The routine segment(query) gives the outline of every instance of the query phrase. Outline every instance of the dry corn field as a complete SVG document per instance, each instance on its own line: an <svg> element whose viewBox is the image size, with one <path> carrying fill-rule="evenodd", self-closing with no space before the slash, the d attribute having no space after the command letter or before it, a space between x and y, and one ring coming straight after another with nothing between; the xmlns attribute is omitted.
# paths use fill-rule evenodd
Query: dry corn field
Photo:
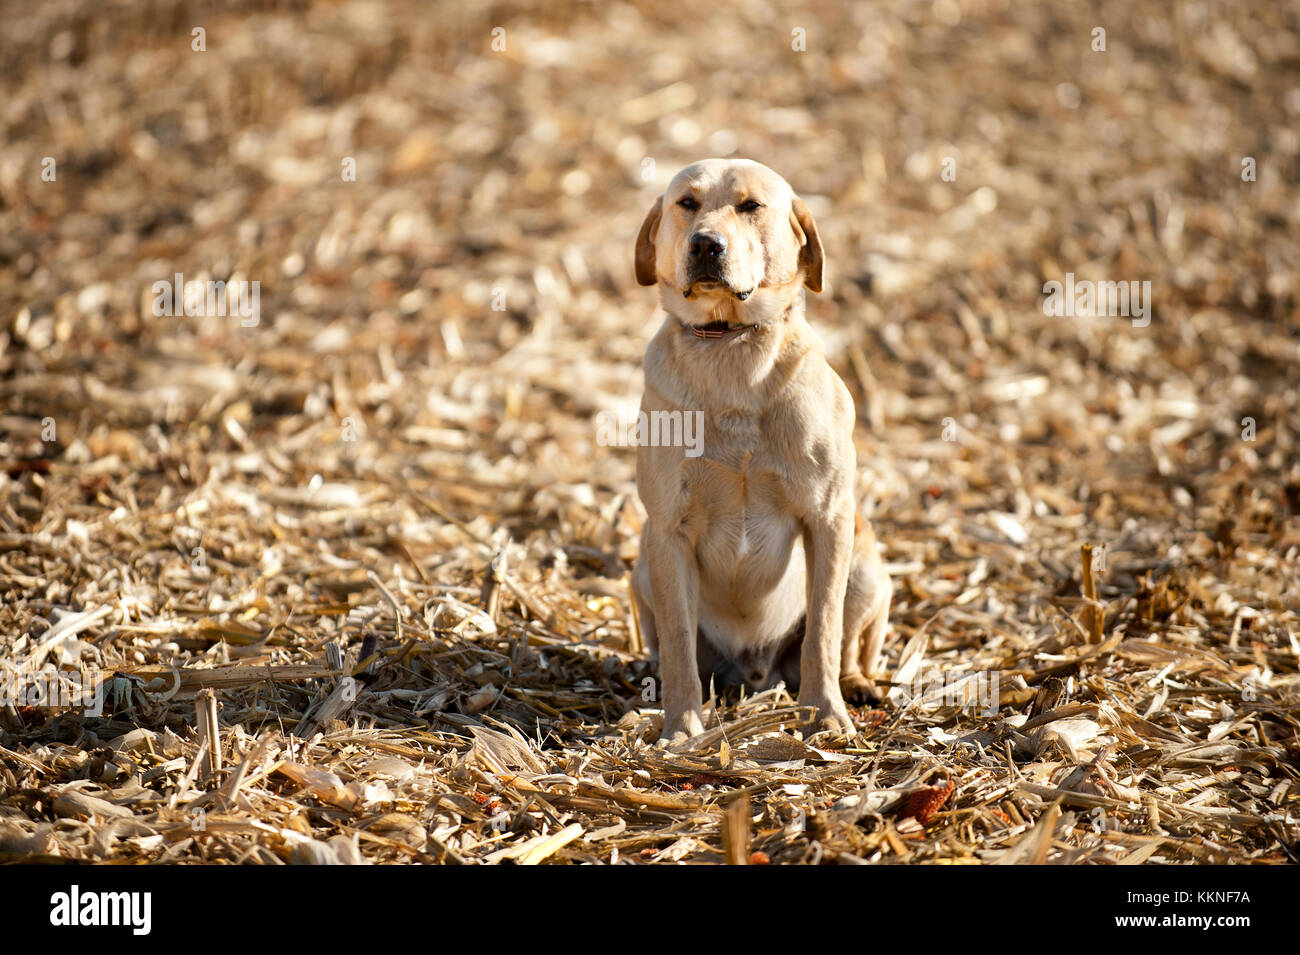
<svg viewBox="0 0 1300 955"><path fill-rule="evenodd" d="M1296 864L1300 856L1300 8L1294 1L777 3L736 0L679 8L652 2L251 2L7 0L0 10L0 860L15 862L496 864ZM633 277L633 243L646 210L681 166L704 156L749 156L780 172L810 206L826 249L827 289L807 296L810 319L856 403L859 491L895 585L879 706L854 708L855 736L812 735L787 689L708 697L704 734L663 748L657 674L634 621L627 583L645 516L634 482L635 449L600 441L599 416L635 413L642 390L641 356L663 313ZM1071 294L1085 283L1122 282L1087 308Z"/></svg>

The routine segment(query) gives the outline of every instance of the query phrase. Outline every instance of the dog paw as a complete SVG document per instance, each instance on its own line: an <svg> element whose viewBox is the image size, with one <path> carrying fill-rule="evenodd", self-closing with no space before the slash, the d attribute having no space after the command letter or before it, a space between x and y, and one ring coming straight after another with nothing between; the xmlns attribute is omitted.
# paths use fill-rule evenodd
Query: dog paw
<svg viewBox="0 0 1300 955"><path fill-rule="evenodd" d="M880 703L883 697L876 684L861 674L855 674L841 677L840 686L846 701L856 706L874 706Z"/></svg>
<svg viewBox="0 0 1300 955"><path fill-rule="evenodd" d="M682 713L666 714L663 728L657 745L661 747L675 748L695 736L704 732L702 708L697 707Z"/></svg>
<svg viewBox="0 0 1300 955"><path fill-rule="evenodd" d="M798 702L800 706L814 706L816 710L811 727L811 733L831 732L837 735L853 736L857 731L843 699L819 698L805 697L801 694Z"/></svg>

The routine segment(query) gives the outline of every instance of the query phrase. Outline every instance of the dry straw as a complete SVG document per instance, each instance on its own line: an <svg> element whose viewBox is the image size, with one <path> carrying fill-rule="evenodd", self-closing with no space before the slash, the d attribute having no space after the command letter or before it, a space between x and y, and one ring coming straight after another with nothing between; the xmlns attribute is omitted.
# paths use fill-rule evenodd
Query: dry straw
<svg viewBox="0 0 1300 955"><path fill-rule="evenodd" d="M34 7L0 37L7 79L0 165L0 676L12 685L43 665L104 674L102 714L11 699L0 707L0 860L180 863L1287 863L1297 861L1300 631L1300 319L1293 34L1279 5L1236 17L1137 0L1109 11L1110 53L1092 52L1087 6L962 4L960 25L870 4L813 4L801 52L766 7L743 2L703 5L691 31L652 4L512 4L502 51L492 50L492 20L457 3L228 4L200 54L186 32L206 8L180 0L169 13L79 1ZM631 449L597 445L594 416L636 403L655 301L632 280L635 228L669 175L688 160L732 149L773 165L808 199L827 250L832 282L809 310L857 404L861 492L897 584L882 704L859 711L852 739L805 738L802 710L783 690L709 701L705 733L674 753L654 746L662 716L625 585L641 526ZM149 285L175 274L261 282L261 320L151 314ZM1153 281L1153 321L1044 315L1042 283L1064 277ZM1239 162L1253 149L1259 176L1243 181ZM39 178L46 155L57 157L58 180ZM94 29L69 30L72 8Z"/></svg>

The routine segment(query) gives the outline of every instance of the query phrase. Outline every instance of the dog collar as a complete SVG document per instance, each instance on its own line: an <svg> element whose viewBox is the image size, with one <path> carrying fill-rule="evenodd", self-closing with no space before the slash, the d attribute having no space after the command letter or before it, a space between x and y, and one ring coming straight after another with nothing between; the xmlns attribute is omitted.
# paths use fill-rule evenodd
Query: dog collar
<svg viewBox="0 0 1300 955"><path fill-rule="evenodd" d="M689 326L697 339L708 340L715 340L724 339L736 334L755 328L757 325L742 325L733 327L722 321L718 321L702 326Z"/></svg>

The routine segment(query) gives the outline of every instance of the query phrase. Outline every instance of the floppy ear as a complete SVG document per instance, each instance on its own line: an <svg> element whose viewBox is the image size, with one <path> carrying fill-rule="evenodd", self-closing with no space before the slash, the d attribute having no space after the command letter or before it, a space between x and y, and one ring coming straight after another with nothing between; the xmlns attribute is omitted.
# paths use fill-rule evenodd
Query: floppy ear
<svg viewBox="0 0 1300 955"><path fill-rule="evenodd" d="M663 194L656 199L643 221L636 241L635 254L635 272L638 283L644 286L656 285L657 281L655 254L655 241L661 214Z"/></svg>
<svg viewBox="0 0 1300 955"><path fill-rule="evenodd" d="M800 243L799 263L804 270L804 283L808 289L816 293L821 292L823 284L823 266L824 258L823 249L816 226L810 213L805 204L797 195L792 198L792 207L790 220L794 232Z"/></svg>

